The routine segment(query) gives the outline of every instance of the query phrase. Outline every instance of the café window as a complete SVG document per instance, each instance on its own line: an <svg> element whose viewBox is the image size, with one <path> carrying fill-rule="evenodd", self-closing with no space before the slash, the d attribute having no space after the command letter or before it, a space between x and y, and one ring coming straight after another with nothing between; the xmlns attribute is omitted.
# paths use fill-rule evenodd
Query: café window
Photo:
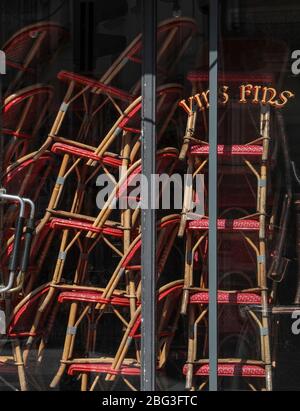
<svg viewBox="0 0 300 411"><path fill-rule="evenodd" d="M106 2L91 0L3 0L0 7L1 28L0 79L2 101L0 147L1 182L0 187L0 390L98 391L117 390L199 391L206 390L298 390L300 386L299 360L300 314L300 173L298 131L298 102L300 66L300 7L297 1L203 0L113 0Z"/></svg>

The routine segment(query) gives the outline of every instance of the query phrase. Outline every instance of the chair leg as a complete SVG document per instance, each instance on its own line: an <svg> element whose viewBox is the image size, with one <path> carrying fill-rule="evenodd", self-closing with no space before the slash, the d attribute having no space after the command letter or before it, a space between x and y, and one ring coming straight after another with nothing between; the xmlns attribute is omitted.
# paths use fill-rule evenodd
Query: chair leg
<svg viewBox="0 0 300 411"><path fill-rule="evenodd" d="M42 336L38 349L37 360L37 367L42 363L43 357L48 341L50 335L52 331L57 314L59 310L59 303L56 303L54 307L53 306L51 312L50 317L48 323L47 332L46 334Z"/></svg>
<svg viewBox="0 0 300 411"><path fill-rule="evenodd" d="M32 335L36 335L42 316L44 312L52 300L54 296L56 291L54 287L50 287L49 291L41 305L38 309L31 327L30 332ZM25 365L26 365L29 358L29 354L30 352L35 339L33 336L29 336L27 340L23 352L23 360Z"/></svg>
<svg viewBox="0 0 300 411"><path fill-rule="evenodd" d="M193 363L195 355L194 350L194 333L195 311L195 307L192 305L189 306L188 319L188 351L186 381L186 388L190 390L193 384Z"/></svg>
<svg viewBox="0 0 300 411"><path fill-rule="evenodd" d="M138 391L138 390L129 380L129 379L124 376L122 376L122 378L126 385L133 391Z"/></svg>
<svg viewBox="0 0 300 411"><path fill-rule="evenodd" d="M187 231L186 245L185 262L184 283L184 287L182 301L181 310L181 314L185 315L187 311L189 295L189 291L187 288L191 286L190 279L190 273L192 265L192 261L190 261L190 257L192 249L192 236L191 232Z"/></svg>
<svg viewBox="0 0 300 411"><path fill-rule="evenodd" d="M268 391L272 391L272 370L271 357L270 348L269 327L269 322L267 317L263 316L262 322L263 330L267 330L268 332L263 336L264 350L264 360L265 364L266 380L266 390Z"/></svg>
<svg viewBox="0 0 300 411"><path fill-rule="evenodd" d="M70 309L69 317L66 335L63 352L60 365L59 368L50 385L51 388L55 388L57 386L61 379L65 371L66 367L66 362L70 357L70 351L72 344L73 337L75 332L74 325L75 324L78 305L78 303L72 303Z"/></svg>
<svg viewBox="0 0 300 411"><path fill-rule="evenodd" d="M101 391L105 391L105 390L102 383L100 379L100 375L97 375L94 379L94 381L93 381L89 390L90 391L94 391L97 384L99 385Z"/></svg>
<svg viewBox="0 0 300 411"><path fill-rule="evenodd" d="M205 381L201 383L198 390L201 391L203 390L208 383L209 380L207 378Z"/></svg>
<svg viewBox="0 0 300 411"><path fill-rule="evenodd" d="M13 344L13 352L14 356L17 366L19 379L21 391L26 391L28 390L28 386L26 378L24 364L21 351L20 344L18 340L14 340L12 344Z"/></svg>
<svg viewBox="0 0 300 411"><path fill-rule="evenodd" d="M87 391L88 381L88 373L82 373L81 378L81 391Z"/></svg>

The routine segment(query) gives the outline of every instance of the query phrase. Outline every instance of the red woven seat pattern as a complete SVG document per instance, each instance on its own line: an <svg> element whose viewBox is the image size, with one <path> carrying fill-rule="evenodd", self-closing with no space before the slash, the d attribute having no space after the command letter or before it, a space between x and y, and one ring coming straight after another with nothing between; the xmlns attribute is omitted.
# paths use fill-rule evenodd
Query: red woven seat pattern
<svg viewBox="0 0 300 411"><path fill-rule="evenodd" d="M263 152L263 147L259 145L218 145L217 150L219 156L229 157L230 156L261 156ZM191 155L209 155L209 144L205 145L195 145L191 147L190 151Z"/></svg>
<svg viewBox="0 0 300 411"><path fill-rule="evenodd" d="M257 220L245 219L241 220L241 219L230 220L226 219L218 219L217 224L217 229L221 231L259 231L259 223ZM188 221L187 228L190 230L208 230L209 226L209 219L201 219L197 220L192 220Z"/></svg>
<svg viewBox="0 0 300 411"><path fill-rule="evenodd" d="M259 365L255 365L236 363L224 364L226 363L218 363L218 376L223 377L232 377L237 376L244 377L248 377L265 378L265 368ZM209 376L209 364L204 364L202 365L198 365L194 367L193 374L196 376ZM185 365L183 369L183 374L186 375L187 371L187 365Z"/></svg>
<svg viewBox="0 0 300 411"><path fill-rule="evenodd" d="M223 291L218 291L218 303L221 304L261 304L261 296L255 293L237 292L235 293ZM209 293L205 291L203 292L196 292L190 296L190 304L209 304Z"/></svg>

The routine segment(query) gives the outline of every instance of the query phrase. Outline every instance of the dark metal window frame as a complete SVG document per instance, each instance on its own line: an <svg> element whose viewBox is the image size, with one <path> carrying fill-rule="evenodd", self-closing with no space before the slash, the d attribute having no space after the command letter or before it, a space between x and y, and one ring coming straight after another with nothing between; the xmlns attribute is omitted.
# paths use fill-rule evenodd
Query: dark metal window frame
<svg viewBox="0 0 300 411"><path fill-rule="evenodd" d="M142 253L141 257L142 271L142 332L141 361L142 365L141 380L141 389L144 391L155 391L156 386L155 382L156 378L156 216L155 209L150 206L154 203L152 199L155 198L155 188L148 184L147 188L142 186L142 191L143 195L147 193L149 207L142 210L141 228L142 234ZM151 180L151 175L155 173L156 167L156 78L157 6L157 0L143 0L142 21L143 51L142 78L142 172L149 183ZM154 188L153 192L150 188Z"/></svg>
<svg viewBox="0 0 300 411"><path fill-rule="evenodd" d="M209 381L209 391L217 391L218 387L218 375L217 371L218 363L218 314L217 296L218 274L217 266L218 262L217 257L217 168L218 164L217 153L218 132L217 128L218 120L218 34L218 12L219 0L210 0L209 21L209 88L210 92L209 121L209 190L208 194L209 210L209 256L208 260L209 272L209 322L209 362L210 366Z"/></svg>

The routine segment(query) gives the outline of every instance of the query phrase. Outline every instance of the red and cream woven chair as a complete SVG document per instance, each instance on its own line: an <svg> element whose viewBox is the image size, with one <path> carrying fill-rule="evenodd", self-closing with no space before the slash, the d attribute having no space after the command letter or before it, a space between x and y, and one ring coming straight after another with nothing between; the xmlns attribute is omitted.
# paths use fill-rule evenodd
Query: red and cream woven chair
<svg viewBox="0 0 300 411"><path fill-rule="evenodd" d="M261 195L266 191L267 179L269 192L271 192L270 166L274 160L271 150L276 153L279 143L277 138L272 138L276 125L272 109L268 104L241 104L235 93L225 106L220 103L221 117L219 127L219 140L223 143L218 145L219 176L218 187L222 191L222 185L226 187L230 181L237 185L236 189L219 196L221 202L227 202L227 207L242 207L246 202L247 208L256 209L258 213L264 213L259 203ZM197 97L190 99L189 108L184 101L180 103L188 113L186 132L179 158L183 161L188 154L188 173L194 177L198 174L206 172L207 168L209 151L207 123L208 108L209 100L206 87L208 80L208 74L200 72L191 72L188 77L192 84L194 90L198 91ZM229 84L236 88L241 84L248 84L252 79L262 89L262 85L271 86L273 77L269 75L250 76L245 74L224 74L220 79L221 84ZM184 202L181 227L179 235L183 235L187 214L192 211L191 207L192 201L192 187L185 187ZM232 127L230 122L231 111L242 118L241 131L236 136L227 132ZM240 192L242 189L246 192L245 196L240 195L233 198L236 202L231 203L231 193ZM228 180L223 184L224 179Z"/></svg>
<svg viewBox="0 0 300 411"><path fill-rule="evenodd" d="M80 116L76 135L76 140L93 142L91 135L93 131L92 123L96 121L100 114L107 105L116 109L119 115L128 104L136 99L140 94L140 71L137 77L132 75L131 64L135 64L141 65L142 37L140 33L136 38L116 60L105 73L100 76L99 81L89 78L84 77L74 73L64 72L59 73L58 78L68 83L68 88L50 132L49 136L42 149L48 148L51 143L53 138L60 135L63 122L67 113L71 109ZM158 45L157 60L159 76L158 86L169 80L193 38L197 32L197 26L195 20L188 18L177 18L164 21L158 25ZM126 90L120 89L118 82L118 76L129 79L132 79ZM72 130L72 139L74 139L74 127ZM129 74L126 75L126 70L129 66ZM101 122L107 122L104 116Z"/></svg>
<svg viewBox="0 0 300 411"><path fill-rule="evenodd" d="M192 40L198 32L197 23L193 18L182 17L164 20L158 24L157 33L157 58L158 86L170 80L176 73L176 69L181 59L182 59ZM118 75L126 76L126 68L132 69L131 64L141 66L142 60L142 36L140 33L120 55L105 73L101 76L100 81L106 84L114 84L118 87ZM137 79L132 74L133 69L130 71L132 80L128 89L130 93L136 96L140 93L140 70L135 70L138 74Z"/></svg>
<svg viewBox="0 0 300 411"><path fill-rule="evenodd" d="M47 66L53 59L57 53L58 49L65 44L69 37L67 30L60 25L54 22L49 22L45 21L28 26L20 30L16 33L2 46L2 50L5 52L8 69L8 75L12 74L10 83L6 92L7 96L21 87L37 81L37 73ZM15 75L15 70L17 71Z"/></svg>
<svg viewBox="0 0 300 411"><path fill-rule="evenodd" d="M87 358L74 358L67 361L69 375L80 375L81 379L81 391L89 390L93 391L99 383L100 388L106 390L113 387L103 386L101 379L102 374L107 381L114 381L120 379L132 390L138 390L131 379L135 380L138 386L141 372L140 358L136 350L137 356L134 358L127 358L129 349L133 342L139 343L140 339L141 311L140 305L127 325L124 334L117 351L115 357ZM182 290L182 281L180 280L168 284L160 288L158 294L158 311L159 315L158 334L158 356L157 371L162 372L167 363L172 341L176 331L179 317L179 309ZM92 375L96 375L95 376L89 388L89 380Z"/></svg>
<svg viewBox="0 0 300 411"><path fill-rule="evenodd" d="M50 211L50 217L47 221L52 229L59 228L61 231L59 250L56 256L56 262L55 267L51 275L52 279L51 283L54 287L61 282L62 275L67 257L73 249L74 245L78 245L79 249L79 254L77 262L77 267L74 274L71 279L71 284L86 284L87 278L87 257L97 245L99 241L106 243L117 256L122 256L126 249L123 244L125 238L124 233L124 229L121 222L110 222L109 218L114 208L113 204L125 194L127 190L129 182L141 173L141 161L139 160L130 167L127 172L118 183L113 190L108 199L96 218L77 213L74 207L69 213L57 210ZM175 149L163 149L158 154L158 171L161 172L170 169L172 170L176 161L178 154ZM40 311L33 325L33 329L37 327L41 313L44 309L47 302L52 298L53 290L50 289L49 296ZM54 236L54 231L48 236L43 253L44 257L50 247ZM121 243L121 247L116 247L107 236L117 237ZM44 222L42 226L37 228L37 239L33 244L33 250L38 242L39 234L45 228ZM32 341L29 339L24 358L28 356L29 351ZM134 237L134 228L130 234L130 242ZM35 280L32 276L30 284L29 292ZM38 276L39 272L34 275Z"/></svg>
<svg viewBox="0 0 300 411"><path fill-rule="evenodd" d="M44 190L44 197L48 196L44 187L51 188L51 186L48 182L51 173L55 168L54 157L52 153L46 152L39 158L34 160L34 154L32 154L25 156L19 161L8 167L2 175L2 179L3 187L10 193L32 199L38 206L41 194ZM16 209L14 204L5 209L5 218L4 227L9 228L11 227L15 218Z"/></svg>
<svg viewBox="0 0 300 411"><path fill-rule="evenodd" d="M45 214L36 230L38 235L53 216L65 218L74 218L87 216L91 222L92 215L98 214L94 204L92 209L86 208L87 187L96 182L96 176L103 171L115 184L112 200L121 186L130 174L134 178L141 170L140 160L134 161L139 154L140 144L140 116L141 102L139 97L128 109L126 117L122 116L112 128L112 133L108 134L102 142L101 152L98 148L88 146L75 142L66 142L55 143L52 148L53 153L64 155L55 185ZM158 133L162 133L170 120L169 116L164 116L166 110L173 106L178 98L182 87L170 85L158 89L159 102L164 102L158 117ZM171 148L167 148L160 151L157 169L170 174L176 165L177 151ZM130 229L137 221L139 209L134 211L131 223L131 210L122 210L120 218L120 222L124 228L124 253L130 244ZM73 197L69 195L71 204L68 210L60 210L60 203L66 208L63 198L66 189L70 190L73 184L67 184L74 174L76 181ZM116 130L124 131L123 139L118 139L121 146L119 155L106 151L116 138ZM93 223L93 227L100 226L112 211L111 206L103 209ZM119 178L114 176L120 167L122 171ZM39 236L37 235L34 248L37 244ZM90 232L88 238L92 237L94 233ZM131 134L136 135L133 139Z"/></svg>
<svg viewBox="0 0 300 411"><path fill-rule="evenodd" d="M137 160L140 153L140 123L141 97L139 97L121 114L115 123L104 137L99 139L100 141L98 147L87 146L81 143L60 138L58 142L53 145L52 152L64 155L55 185L47 209L50 210L56 209L66 184L74 174L77 176L77 189L74 195L74 204L71 212L80 213L87 185L94 178L101 173L106 173L111 180L118 184L118 178L116 179L114 174L118 168L122 167L122 173L120 179L134 163ZM162 136L172 118L176 106L182 91L182 87L177 85L167 85L158 88L158 123L157 127L158 133L158 137ZM46 211L45 215L38 229L47 222L50 216L50 211Z"/></svg>
<svg viewBox="0 0 300 411"><path fill-rule="evenodd" d="M56 315L57 309L51 304L48 305L47 311L44 312L38 327L33 334L31 331L31 325L37 309L47 294L49 288L49 284L45 284L40 287L36 288L33 292L29 294L17 304L8 320L6 332L4 339L5 341L0 340L1 347L4 348L10 344L12 348L12 355L5 354L0 356L0 365L1 375L12 374L17 374L20 388L23 392L30 389L30 387L39 390L43 388L38 380L30 373L26 371L22 355L22 342L29 337L37 339L43 338L46 339L52 329Z"/></svg>
<svg viewBox="0 0 300 411"><path fill-rule="evenodd" d="M136 308L140 305L141 295L140 274L141 268L140 261L141 235L138 235L133 241L127 252L122 258L111 276L105 288L98 289L94 287L81 286L75 287L70 286L70 291L62 292L59 297L59 303L71 303L70 311L64 347L61 360L61 364L56 375L51 384L51 388L56 387L65 371L67 362L72 361L76 332L84 319L88 319L88 328L86 337L87 341L84 348L86 356L95 351L97 332L102 329L99 321L105 313L113 312L121 322L122 327L127 326L131 319L136 314ZM179 220L179 215L170 215L162 219L158 224L158 246L157 250L158 272L158 280L163 281L163 274L165 266L176 238ZM135 286L133 290L128 290L126 278L127 272L134 274L133 279ZM134 310L131 310L132 301L134 304Z"/></svg>
<svg viewBox="0 0 300 411"><path fill-rule="evenodd" d="M48 114L48 110L53 96L53 88L50 86L39 84L22 89L6 98L4 102L2 124L2 133L5 137L4 145L5 155L3 169L4 171L11 164L33 151L39 146L41 138L39 134L41 126L43 125Z"/></svg>
<svg viewBox="0 0 300 411"><path fill-rule="evenodd" d="M282 207L272 190L272 185L276 168L280 164L277 159L280 148L284 143L278 132L277 115L265 98L260 105L257 96L257 104L243 104L237 97L240 84L256 83L259 90L272 85L272 76L227 73L220 76L220 83L229 86L231 101L224 101L224 94L220 107L219 140L223 142L217 146L218 162L218 201L219 217L217 222L218 236L218 261L221 271L219 280L222 281L222 271L242 271L244 276L250 278L247 286L235 289L219 289L218 304L241 305L249 306L248 312L257 325L257 333L261 340L261 348L259 361L262 368L261 376L265 378L265 386L269 391L272 387L272 374L270 340L270 324L268 304L271 293L267 279L269 258L267 260L270 234L267 230L272 224L274 210ZM182 313L189 311L189 327L190 333L187 365L184 370L187 380L187 388L194 388L193 381L198 358L195 344L197 326L204 318L207 312L204 299L208 297L206 273L207 269L207 238L209 221L206 217L193 214L193 200L198 201L194 186L195 176L203 172L205 184L209 178L207 171L209 148L207 140L207 115L209 104L207 89L208 74L199 72L189 74L189 79L197 96L189 100L189 106L184 102L180 103L188 114L187 126L180 157L183 161L187 155L188 163L188 173L192 175L191 183L185 188L184 203L179 236L186 234L186 261ZM241 118L241 126L237 135L229 131L236 122L236 117ZM195 313L197 303L201 311L200 315L196 318ZM195 276L195 264L198 264L198 276ZM226 361L220 361L221 367L226 368ZM203 207L203 214L207 213L207 203ZM229 362L232 369L235 360L231 358ZM252 257L249 262L244 258L247 254ZM200 367L199 375L206 369ZM230 123L233 114L235 123ZM255 306L255 310L251 310L251 304ZM238 90L236 95L232 90ZM241 359L236 359L238 365Z"/></svg>

